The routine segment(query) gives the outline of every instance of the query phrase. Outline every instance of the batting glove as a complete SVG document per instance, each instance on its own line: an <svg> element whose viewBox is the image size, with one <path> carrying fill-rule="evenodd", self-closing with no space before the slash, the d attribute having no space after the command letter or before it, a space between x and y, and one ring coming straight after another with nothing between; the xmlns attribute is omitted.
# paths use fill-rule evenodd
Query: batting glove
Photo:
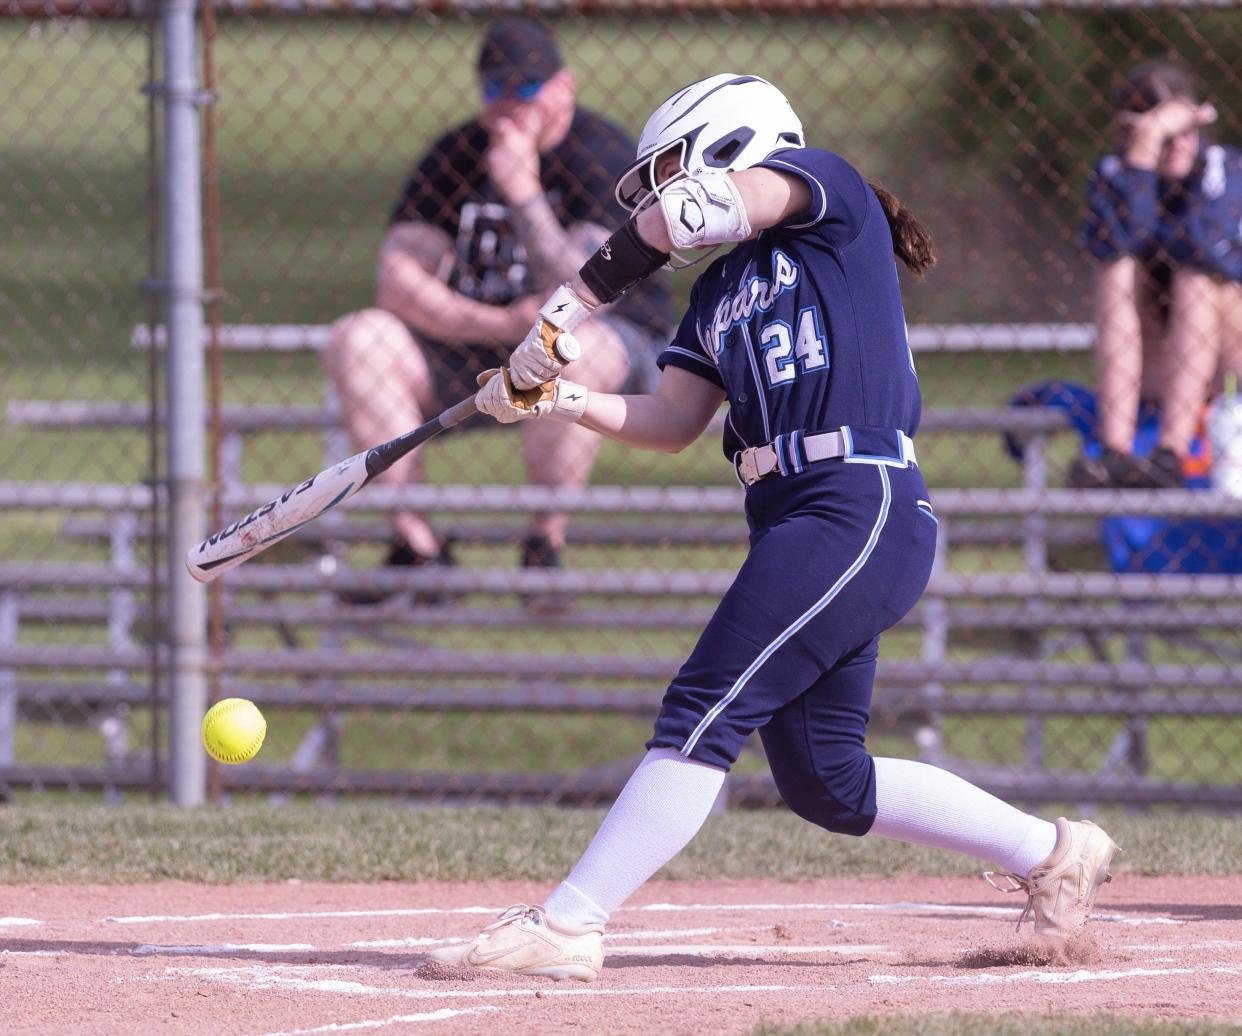
<svg viewBox="0 0 1242 1036"><path fill-rule="evenodd" d="M556 378L566 363L572 362L580 356L581 347L571 332L585 320L595 308L589 305L567 286L561 286L540 309L540 317L511 355L508 366L514 384L521 389L530 389Z"/></svg>
<svg viewBox="0 0 1242 1036"><path fill-rule="evenodd" d="M524 390L515 388L509 371L505 369L494 369L482 372L477 379L480 389L475 398L476 409L505 425L534 418L549 417L562 422L571 423L579 420L585 409L589 393L585 387L561 378L551 380L533 389Z"/></svg>

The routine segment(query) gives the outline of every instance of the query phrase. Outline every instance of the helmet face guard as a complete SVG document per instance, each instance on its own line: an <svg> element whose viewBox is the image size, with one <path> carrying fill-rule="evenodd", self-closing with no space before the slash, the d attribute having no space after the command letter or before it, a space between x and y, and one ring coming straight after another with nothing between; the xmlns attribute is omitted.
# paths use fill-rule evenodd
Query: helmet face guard
<svg viewBox="0 0 1242 1036"><path fill-rule="evenodd" d="M690 175L685 159L689 146L688 138L680 138L631 166L616 183L615 194L618 202L634 216L657 203L664 190L674 183ZM716 250L720 246L713 246L690 255L672 250L663 268L672 271L683 269L696 264ZM678 170L662 180L657 180L656 167L661 158L678 151Z"/></svg>
<svg viewBox="0 0 1242 1036"><path fill-rule="evenodd" d="M657 182L656 167L660 159L666 155L677 152L679 171L676 177L688 174L686 163L689 142L685 136L653 151L646 157L639 159L625 170L617 181L614 192L617 201L627 212L636 213L649 206L662 188L674 178L669 178L663 183Z"/></svg>
<svg viewBox="0 0 1242 1036"><path fill-rule="evenodd" d="M754 166L779 151L804 147L802 124L782 93L760 77L724 73L693 83L668 98L650 117L640 138L639 157L618 179L614 193L619 205L635 215L655 202L663 189L680 178L711 168L734 172ZM664 156L677 153L679 171L659 182L655 168ZM677 270L705 258L712 250L705 250L691 258L674 253L667 267Z"/></svg>

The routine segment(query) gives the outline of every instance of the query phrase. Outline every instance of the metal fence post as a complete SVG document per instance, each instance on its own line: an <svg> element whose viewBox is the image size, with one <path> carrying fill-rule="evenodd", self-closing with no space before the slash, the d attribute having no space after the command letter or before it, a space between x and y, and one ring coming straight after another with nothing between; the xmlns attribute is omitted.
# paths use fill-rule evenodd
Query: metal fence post
<svg viewBox="0 0 1242 1036"><path fill-rule="evenodd" d="M12 766L17 762L16 737L18 718L18 685L16 669L4 668L0 670L0 766ZM6 592L0 595L0 647L7 648L16 646L19 636L19 622L20 600L18 593Z"/></svg>
<svg viewBox="0 0 1242 1036"><path fill-rule="evenodd" d="M168 569L170 712L170 789L172 801L181 806L200 805L206 798L206 758L199 743L199 726L206 704L206 590L184 572L183 557L205 533L204 439L203 282L199 117L195 0L163 0L161 10L164 71L165 130L162 205L166 281L165 318L168 330L167 365L167 424L169 503Z"/></svg>

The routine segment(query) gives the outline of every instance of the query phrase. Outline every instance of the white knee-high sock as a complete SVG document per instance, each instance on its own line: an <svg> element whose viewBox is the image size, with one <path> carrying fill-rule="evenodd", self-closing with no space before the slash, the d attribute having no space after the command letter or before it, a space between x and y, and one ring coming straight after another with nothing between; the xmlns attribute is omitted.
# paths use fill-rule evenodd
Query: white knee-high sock
<svg viewBox="0 0 1242 1036"><path fill-rule="evenodd" d="M1025 877L1051 854L1057 837L1054 824L1024 813L946 770L910 760L875 758L877 817L869 833L912 843L952 850L979 858Z"/></svg>
<svg viewBox="0 0 1242 1036"><path fill-rule="evenodd" d="M631 776L585 852L568 877L549 896L544 906L552 920L571 925L603 924L621 904L690 842L706 820L723 784L726 771L683 757L676 749L651 749Z"/></svg>

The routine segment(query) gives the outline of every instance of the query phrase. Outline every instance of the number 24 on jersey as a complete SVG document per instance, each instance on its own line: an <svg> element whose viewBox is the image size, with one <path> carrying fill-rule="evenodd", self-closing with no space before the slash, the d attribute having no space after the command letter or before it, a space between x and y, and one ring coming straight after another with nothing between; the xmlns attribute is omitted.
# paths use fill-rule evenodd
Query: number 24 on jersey
<svg viewBox="0 0 1242 1036"><path fill-rule="evenodd" d="M808 307L799 311L796 328L792 328L787 321L775 320L763 326L758 335L768 382L771 387L795 381L798 375L826 371L829 367L828 349L820 326L818 311L813 307Z"/></svg>

